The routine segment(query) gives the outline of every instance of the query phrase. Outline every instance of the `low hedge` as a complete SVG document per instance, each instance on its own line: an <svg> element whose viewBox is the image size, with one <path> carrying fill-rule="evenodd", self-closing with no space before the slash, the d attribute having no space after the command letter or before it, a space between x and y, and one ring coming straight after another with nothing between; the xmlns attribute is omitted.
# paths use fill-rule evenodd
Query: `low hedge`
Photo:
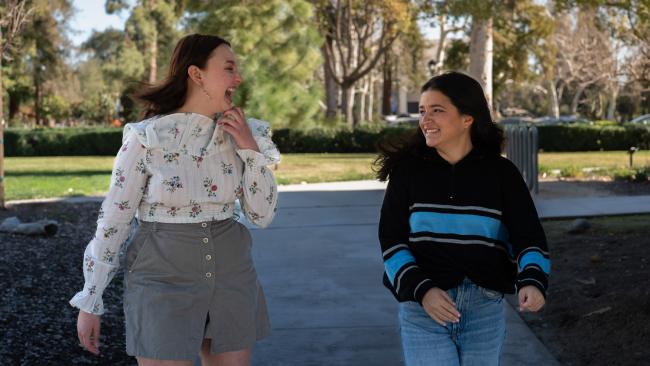
<svg viewBox="0 0 650 366"><path fill-rule="evenodd" d="M94 155L115 155L121 144L122 130L113 128L67 128L63 129L7 129L4 136L6 156L71 156ZM345 153L376 152L376 143L380 141L394 141L409 135L415 129L406 127L396 128L372 128L325 130L278 129L274 131L273 139L282 153ZM642 126L606 126L602 127L587 125L549 125L539 127L539 148L544 151L579 151L626 150L633 146L643 149L650 149L650 127Z"/></svg>
<svg viewBox="0 0 650 366"><path fill-rule="evenodd" d="M650 149L650 127L629 125L625 126L605 126L601 127L588 125L577 124L575 125L551 125L538 127L539 139L539 146L541 150L558 152L567 151L594 151L627 150L633 146L643 149Z"/></svg>
<svg viewBox="0 0 650 366"><path fill-rule="evenodd" d="M23 129L8 129L4 131L5 156L76 156L99 155L115 155L121 145L122 130L114 128L40 128L31 130Z"/></svg>

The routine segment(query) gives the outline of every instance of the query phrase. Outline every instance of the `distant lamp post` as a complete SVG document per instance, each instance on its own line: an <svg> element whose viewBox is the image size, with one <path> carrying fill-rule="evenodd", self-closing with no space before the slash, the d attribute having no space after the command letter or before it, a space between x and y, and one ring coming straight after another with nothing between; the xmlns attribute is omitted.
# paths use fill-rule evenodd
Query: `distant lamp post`
<svg viewBox="0 0 650 366"><path fill-rule="evenodd" d="M629 167L632 168L633 166L633 154L640 149L637 147L630 147L627 153L629 154Z"/></svg>

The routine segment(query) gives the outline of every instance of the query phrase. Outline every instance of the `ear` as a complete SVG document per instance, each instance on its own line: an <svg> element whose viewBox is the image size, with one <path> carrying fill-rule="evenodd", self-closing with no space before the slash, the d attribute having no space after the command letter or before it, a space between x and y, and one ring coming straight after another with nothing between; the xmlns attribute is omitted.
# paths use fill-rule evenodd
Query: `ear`
<svg viewBox="0 0 650 366"><path fill-rule="evenodd" d="M202 75L201 71L197 66L193 65L192 65L188 68L188 77L194 82L198 85L201 86L203 85L202 79Z"/></svg>
<svg viewBox="0 0 650 366"><path fill-rule="evenodd" d="M470 128L474 121L474 118L470 115L464 115L462 116L463 120L463 126L466 128Z"/></svg>

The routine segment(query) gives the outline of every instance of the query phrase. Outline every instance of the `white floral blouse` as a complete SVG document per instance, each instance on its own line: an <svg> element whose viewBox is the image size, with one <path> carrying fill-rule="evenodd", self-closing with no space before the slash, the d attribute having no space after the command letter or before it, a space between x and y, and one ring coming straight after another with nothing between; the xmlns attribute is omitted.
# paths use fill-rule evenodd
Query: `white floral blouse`
<svg viewBox="0 0 650 366"><path fill-rule="evenodd" d="M84 252L83 267L85 287L70 300L71 305L87 312L100 315L104 312L102 293L119 268L119 255L129 235L131 223L135 215L139 220L171 223L191 223L226 219L234 216L234 201L239 199L244 213L249 221L261 227L266 227L273 219L277 204L277 189L274 175L266 166L280 162L280 154L270 137L269 123L250 118L246 119L261 152L238 148L231 137L220 129L210 117L194 113L174 113L145 120L141 122L129 124L124 129L123 144L115 160L109 191L100 208L95 235Z"/></svg>

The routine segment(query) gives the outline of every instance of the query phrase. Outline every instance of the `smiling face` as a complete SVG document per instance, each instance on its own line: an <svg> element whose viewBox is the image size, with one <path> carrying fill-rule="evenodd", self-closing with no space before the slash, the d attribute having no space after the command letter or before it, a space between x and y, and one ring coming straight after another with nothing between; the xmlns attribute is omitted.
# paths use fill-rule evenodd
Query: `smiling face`
<svg viewBox="0 0 650 366"><path fill-rule="evenodd" d="M471 116L461 114L448 97L439 91L435 90L427 90L421 94L419 105L420 118L419 121L419 126L425 138L427 146L435 148L439 151L447 152L453 150L457 147L469 143L471 145L470 130L473 120Z"/></svg>
<svg viewBox="0 0 650 366"><path fill-rule="evenodd" d="M230 47L226 44L222 44L213 50L203 69L198 69L190 70L190 75L197 85L204 90L202 92L208 96L215 113L222 112L233 107L232 99L237 87L241 84L242 80L238 67L236 58ZM197 74L197 70L199 75L192 75L193 72Z"/></svg>

